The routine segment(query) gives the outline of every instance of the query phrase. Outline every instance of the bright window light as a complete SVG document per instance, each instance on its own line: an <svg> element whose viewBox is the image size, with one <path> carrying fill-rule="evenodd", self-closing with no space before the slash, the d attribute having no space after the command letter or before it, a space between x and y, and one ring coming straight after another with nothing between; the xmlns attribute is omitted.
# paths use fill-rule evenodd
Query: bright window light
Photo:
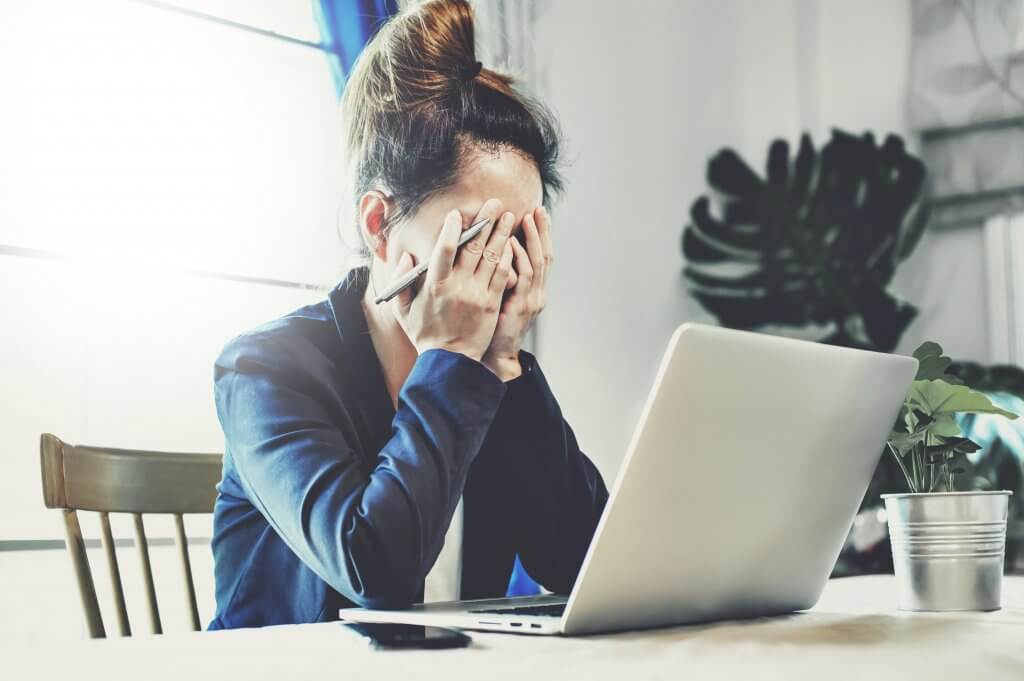
<svg viewBox="0 0 1024 681"><path fill-rule="evenodd" d="M337 105L324 55L319 51L128 0L30 2L18 0L0 5L0 90L6 94L0 116L0 243L78 253L144 258L196 268L320 284L330 284L342 270L342 250L336 235L341 155L337 131ZM309 13L306 2L290 2L300 16Z"/></svg>
<svg viewBox="0 0 1024 681"><path fill-rule="evenodd" d="M62 537L59 514L42 507L38 459L39 435L48 431L75 443L158 450L223 451L223 441L213 403L213 361L225 342L242 331L321 298L345 271L344 252L337 235L342 163L336 97L325 55L319 50L134 0L1 0L0 5L0 321L0 411L0 456L5 472L0 489L0 541ZM312 38L309 2L300 0L175 2L179 5L302 39Z"/></svg>

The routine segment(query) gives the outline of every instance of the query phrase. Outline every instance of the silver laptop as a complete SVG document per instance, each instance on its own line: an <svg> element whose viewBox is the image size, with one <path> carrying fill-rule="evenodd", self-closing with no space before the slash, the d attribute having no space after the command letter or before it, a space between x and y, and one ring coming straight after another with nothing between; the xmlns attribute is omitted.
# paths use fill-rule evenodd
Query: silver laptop
<svg viewBox="0 0 1024 681"><path fill-rule="evenodd" d="M347 621L409 623L528 634L584 634L786 613L813 607L821 594L918 366L916 359L695 324L684 324L673 334L571 594L422 604L402 611L341 609L339 616Z"/></svg>

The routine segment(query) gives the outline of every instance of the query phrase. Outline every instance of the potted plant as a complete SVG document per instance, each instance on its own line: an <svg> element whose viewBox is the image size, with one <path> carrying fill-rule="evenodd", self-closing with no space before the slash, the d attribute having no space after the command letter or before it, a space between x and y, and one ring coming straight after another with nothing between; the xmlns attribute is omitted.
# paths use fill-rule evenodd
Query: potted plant
<svg viewBox="0 0 1024 681"><path fill-rule="evenodd" d="M963 385L960 379L946 372L952 362L935 342L925 342L913 353L921 365L886 445L906 479L909 493L883 494L890 536L901 609L922 611L999 610L1010 491L975 490L957 491L957 479L969 476L972 489L977 487L967 455L979 450L978 444L963 436L955 415L969 413L996 414L1013 419L1018 415L995 406L988 397Z"/></svg>

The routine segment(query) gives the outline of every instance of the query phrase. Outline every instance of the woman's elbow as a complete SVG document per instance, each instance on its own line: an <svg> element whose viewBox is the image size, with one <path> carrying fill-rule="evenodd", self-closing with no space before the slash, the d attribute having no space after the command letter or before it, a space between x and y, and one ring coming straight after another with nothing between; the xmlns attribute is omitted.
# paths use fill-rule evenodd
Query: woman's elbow
<svg viewBox="0 0 1024 681"><path fill-rule="evenodd" d="M414 585L404 579L396 579L394 580L375 580L369 585L365 584L357 589L345 589L341 590L355 606L370 609L393 610L407 608L418 600L419 585ZM346 595L345 591L350 591Z"/></svg>
<svg viewBox="0 0 1024 681"><path fill-rule="evenodd" d="M418 600L422 582L422 578L415 567L409 567L415 562L410 560L398 560L378 552L369 552L354 550L343 557L346 576L335 588L357 606L370 609L400 609L408 607Z"/></svg>
<svg viewBox="0 0 1024 681"><path fill-rule="evenodd" d="M394 594L363 594L357 595L351 599L356 607L375 610L401 610L410 607L416 600L414 596Z"/></svg>

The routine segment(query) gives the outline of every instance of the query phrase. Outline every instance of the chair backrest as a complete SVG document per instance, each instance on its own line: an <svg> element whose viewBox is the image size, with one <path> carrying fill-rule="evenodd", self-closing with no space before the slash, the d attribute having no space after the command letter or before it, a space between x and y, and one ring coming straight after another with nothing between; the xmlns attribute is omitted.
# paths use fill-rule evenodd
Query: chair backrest
<svg viewBox="0 0 1024 681"><path fill-rule="evenodd" d="M122 636L131 635L124 595L109 517L110 513L130 513L134 519L135 542L141 562L151 632L163 633L160 618L142 513L174 514L176 538L193 630L200 630L199 618L183 520L184 513L212 513L222 469L222 454L162 452L70 445L51 434L42 434L40 445L43 496L46 507L62 510L67 546L76 578L90 638L106 637L77 512L81 510L99 512L102 548L105 554L115 602L119 631Z"/></svg>

